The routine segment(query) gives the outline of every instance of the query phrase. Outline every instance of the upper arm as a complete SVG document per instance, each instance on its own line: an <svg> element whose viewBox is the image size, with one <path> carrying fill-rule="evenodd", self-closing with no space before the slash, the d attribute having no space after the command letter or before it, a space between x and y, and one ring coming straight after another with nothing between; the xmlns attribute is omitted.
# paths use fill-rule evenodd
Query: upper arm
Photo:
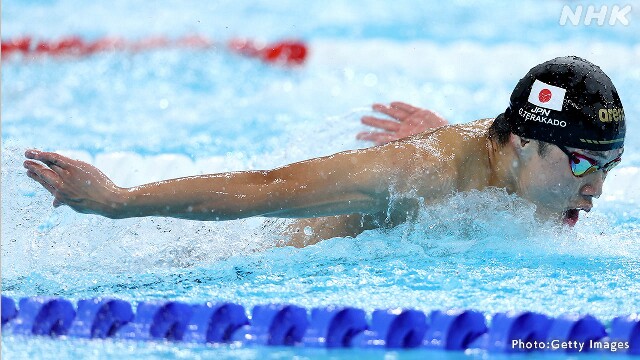
<svg viewBox="0 0 640 360"><path fill-rule="evenodd" d="M348 151L329 156L292 164L270 171L265 174L270 184L270 201L278 202L268 204L272 210L263 212L264 216L297 217L312 217L359 213L371 214L388 210L392 195L399 197L421 197L428 201L438 199L450 193L453 186L452 164L429 149L408 141L399 141L385 145L362 150Z"/></svg>
<svg viewBox="0 0 640 360"><path fill-rule="evenodd" d="M362 150L348 151L332 155L291 164L265 172L265 181L269 183L266 204L271 210L264 213L265 216L297 217L311 217L358 213L373 213L387 208L389 200L390 185L405 176L411 154L406 153L412 151L391 146L381 146Z"/></svg>

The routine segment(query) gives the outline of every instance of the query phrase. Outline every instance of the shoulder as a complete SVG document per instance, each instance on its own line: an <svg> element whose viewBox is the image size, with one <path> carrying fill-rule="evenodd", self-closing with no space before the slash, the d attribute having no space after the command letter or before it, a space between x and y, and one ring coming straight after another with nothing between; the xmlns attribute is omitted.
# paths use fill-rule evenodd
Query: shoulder
<svg viewBox="0 0 640 360"><path fill-rule="evenodd" d="M422 187L427 186L431 192L435 187L439 187L436 192L443 194L458 190L460 183L459 179L464 173L465 164L470 158L482 157L487 131L494 119L482 119L471 123L448 125L429 132L397 141L396 146L404 149L408 153L413 150L412 162L407 163L407 170L412 173L412 183Z"/></svg>
<svg viewBox="0 0 640 360"><path fill-rule="evenodd" d="M485 138L488 130L494 119L482 119L468 123L448 125L426 132L413 136L398 140L389 144L397 147L413 149L421 158L439 161L452 161L459 157L465 157L469 151L474 151L474 143Z"/></svg>

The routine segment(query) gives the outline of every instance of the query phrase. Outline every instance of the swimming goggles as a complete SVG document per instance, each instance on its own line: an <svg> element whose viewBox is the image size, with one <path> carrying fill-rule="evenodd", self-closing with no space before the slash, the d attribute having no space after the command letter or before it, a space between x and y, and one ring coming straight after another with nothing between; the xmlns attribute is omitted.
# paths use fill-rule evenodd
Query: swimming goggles
<svg viewBox="0 0 640 360"><path fill-rule="evenodd" d="M575 152L571 152L565 147L561 145L557 145L569 158L569 162L571 170L574 176L581 177L602 169L606 173L608 172L617 165L621 162L621 156L603 165L599 165L597 161L582 154Z"/></svg>

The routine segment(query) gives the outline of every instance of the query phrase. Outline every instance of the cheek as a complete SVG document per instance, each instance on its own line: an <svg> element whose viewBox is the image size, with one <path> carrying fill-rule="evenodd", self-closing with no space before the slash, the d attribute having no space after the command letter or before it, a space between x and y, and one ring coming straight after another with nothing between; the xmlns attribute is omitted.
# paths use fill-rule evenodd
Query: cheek
<svg viewBox="0 0 640 360"><path fill-rule="evenodd" d="M563 201L567 199L572 199L576 197L579 192L580 184L579 178L576 178L569 170L563 169L565 171L560 171L555 174L549 185L549 191L556 201Z"/></svg>
<svg viewBox="0 0 640 360"><path fill-rule="evenodd" d="M536 169L536 172L532 173L530 180L530 190L536 194L542 200L549 203L559 202L558 200L573 196L575 185L575 180L572 174L562 167L562 163L557 162L549 163Z"/></svg>
<svg viewBox="0 0 640 360"><path fill-rule="evenodd" d="M573 182L563 178L557 178L559 179L554 179L554 181L550 183L549 188L549 192L555 197L560 198L564 198L573 196Z"/></svg>

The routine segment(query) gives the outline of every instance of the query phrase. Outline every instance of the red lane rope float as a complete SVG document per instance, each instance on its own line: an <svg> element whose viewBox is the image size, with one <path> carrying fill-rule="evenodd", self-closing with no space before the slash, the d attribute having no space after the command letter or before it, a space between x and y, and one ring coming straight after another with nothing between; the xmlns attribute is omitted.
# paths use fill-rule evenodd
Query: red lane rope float
<svg viewBox="0 0 640 360"><path fill-rule="evenodd" d="M294 40L286 40L266 45L257 44L250 40L244 39L232 39L227 43L227 47L232 51L246 56L257 57L266 62L273 63L279 63L283 62L290 65L298 65L304 63L308 51L306 45L300 41Z"/></svg>
<svg viewBox="0 0 640 360"><path fill-rule="evenodd" d="M94 40L86 40L78 36L68 36L53 40L37 39L27 36L8 39L1 40L2 60L16 56L29 57L83 57L102 52L124 51L132 53L165 48L178 48L207 49L222 48L234 53L244 56L258 59L266 63L288 66L298 66L304 64L308 54L307 44L299 40L283 40L267 44L263 44L247 39L232 39L225 43L219 43L198 35L190 35L184 37L173 39L160 36L131 41L116 37L105 37Z"/></svg>

